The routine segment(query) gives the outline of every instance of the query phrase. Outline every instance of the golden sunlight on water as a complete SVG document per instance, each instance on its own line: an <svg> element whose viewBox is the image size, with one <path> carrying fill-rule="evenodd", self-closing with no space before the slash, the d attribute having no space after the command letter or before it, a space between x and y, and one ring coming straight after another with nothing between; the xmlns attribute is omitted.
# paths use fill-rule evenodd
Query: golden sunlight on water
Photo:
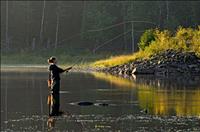
<svg viewBox="0 0 200 132"><path fill-rule="evenodd" d="M103 80L111 84L118 86L120 88L131 88L135 87L135 83L134 83L127 79L120 77L114 76L110 74L107 74L99 72L92 72L92 76L93 74L95 78L98 79Z"/></svg>
<svg viewBox="0 0 200 132"><path fill-rule="evenodd" d="M95 72L91 74L93 74L95 78L111 83L115 85L120 88L127 88L127 90L131 88L136 88L137 94L137 99L139 103L140 108L142 109L146 109L150 114L157 115L166 115L187 116L200 116L200 86L198 85L187 86L183 85L173 85L177 83L175 80L174 83L166 82L167 81L162 79L158 81L156 78L155 80L151 78L151 80L142 78L129 79L127 79L120 77L115 76L108 74Z"/></svg>
<svg viewBox="0 0 200 132"><path fill-rule="evenodd" d="M171 114L179 116L200 116L200 89L186 90L185 89L179 90L178 89L160 90L148 85L141 85L138 91L138 99L140 107L143 108L148 109L150 113L152 113L156 115L169 115Z"/></svg>

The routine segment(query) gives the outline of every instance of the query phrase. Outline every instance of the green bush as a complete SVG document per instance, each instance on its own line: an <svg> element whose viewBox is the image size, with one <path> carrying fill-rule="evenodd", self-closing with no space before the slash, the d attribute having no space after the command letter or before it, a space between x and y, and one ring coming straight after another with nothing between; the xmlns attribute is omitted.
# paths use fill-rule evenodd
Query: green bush
<svg viewBox="0 0 200 132"><path fill-rule="evenodd" d="M142 36L141 35L140 41L138 45L138 47L141 49L139 50L144 50L148 45L149 47L149 44L153 41L155 41L155 33L153 29L148 29L150 30L145 31Z"/></svg>
<svg viewBox="0 0 200 132"><path fill-rule="evenodd" d="M196 27L198 28L185 28L179 27L175 33L173 34L168 30L161 30L163 31L156 29L152 30L152 29L146 31L142 36L139 45L139 47L141 50L135 53L127 55L123 55L112 57L108 59L100 60L93 63L93 66L98 67L110 67L118 65L121 65L137 59L148 59L153 55L160 52L170 49L176 50L184 52L194 52L199 58L200 56L200 26Z"/></svg>

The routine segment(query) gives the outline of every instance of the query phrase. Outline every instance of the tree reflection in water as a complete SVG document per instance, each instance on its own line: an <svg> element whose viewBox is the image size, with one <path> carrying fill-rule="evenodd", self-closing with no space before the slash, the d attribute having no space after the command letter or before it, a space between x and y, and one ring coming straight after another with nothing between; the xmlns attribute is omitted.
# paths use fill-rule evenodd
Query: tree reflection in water
<svg viewBox="0 0 200 132"><path fill-rule="evenodd" d="M145 110L149 113L155 115L166 115L187 116L200 116L200 77L198 76L187 76L189 77L182 76L176 77L178 76L168 77L162 77L148 76L126 77L124 78L115 76L108 74L95 72L91 74L93 74L95 78L103 80L111 83L121 88L127 88L127 90L134 88L137 92L137 99L139 103L140 108ZM127 78L129 79L124 79Z"/></svg>

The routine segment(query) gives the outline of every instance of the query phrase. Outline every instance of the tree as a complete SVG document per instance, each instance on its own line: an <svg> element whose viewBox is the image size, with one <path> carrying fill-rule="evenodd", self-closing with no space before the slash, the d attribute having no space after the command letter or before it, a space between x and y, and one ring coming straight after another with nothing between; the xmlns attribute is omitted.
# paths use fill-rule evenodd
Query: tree
<svg viewBox="0 0 200 132"><path fill-rule="evenodd" d="M106 3L107 2L99 1L97 2L88 2L84 9L85 14L84 15L84 20L82 23L82 29L85 29L83 30L82 31L82 39L88 40L93 42L97 44L93 46L96 47L99 43L104 41L111 37L113 34L114 30L100 30L103 29L107 26L109 26L113 24L115 22L116 18L117 17L112 16L107 10L108 10ZM97 31L94 30L97 29Z"/></svg>

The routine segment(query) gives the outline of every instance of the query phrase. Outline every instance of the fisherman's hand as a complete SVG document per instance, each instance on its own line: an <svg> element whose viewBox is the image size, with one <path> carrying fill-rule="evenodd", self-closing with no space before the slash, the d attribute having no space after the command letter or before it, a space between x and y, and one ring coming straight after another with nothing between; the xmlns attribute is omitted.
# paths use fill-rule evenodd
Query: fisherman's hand
<svg viewBox="0 0 200 132"><path fill-rule="evenodd" d="M71 69L72 69L72 67L68 67L68 68L64 70L67 72Z"/></svg>

